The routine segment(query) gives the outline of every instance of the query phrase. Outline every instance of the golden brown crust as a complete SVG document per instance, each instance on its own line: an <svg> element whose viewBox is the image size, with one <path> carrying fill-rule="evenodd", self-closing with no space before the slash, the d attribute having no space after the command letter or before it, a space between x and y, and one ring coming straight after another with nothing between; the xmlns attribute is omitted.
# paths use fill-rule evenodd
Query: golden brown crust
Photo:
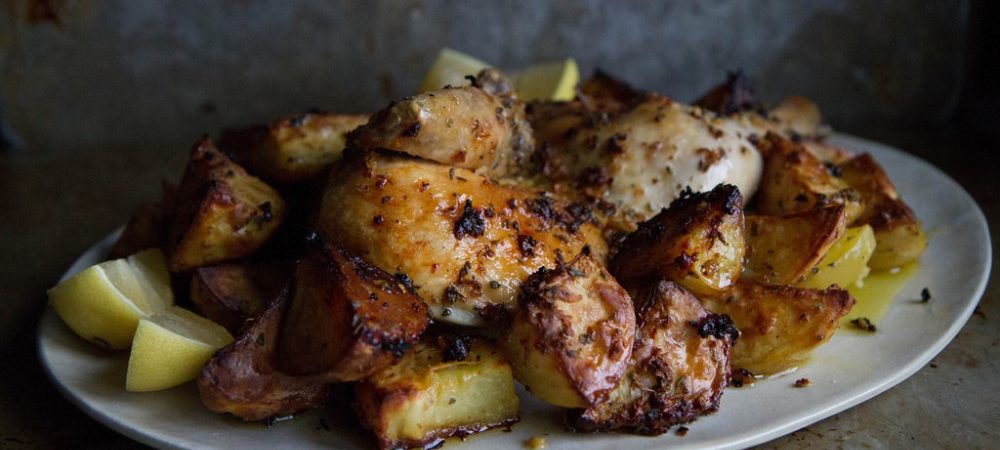
<svg viewBox="0 0 1000 450"><path fill-rule="evenodd" d="M349 254L339 248L317 242L315 251L298 263L294 277L289 310L284 319L279 345L283 369L293 374L319 375L331 381L356 381L390 364L401 356L404 350L418 339L430 322L426 304L401 282L360 258Z"/></svg>
<svg viewBox="0 0 1000 450"><path fill-rule="evenodd" d="M381 449L389 449L430 447L449 437L463 437L493 428L510 425L518 421L519 400L516 394L510 367L498 352L482 339L474 338L426 339L411 348L399 362L355 384L355 406L363 425L374 433ZM460 356L451 353L449 347L454 342L461 342L464 349Z"/></svg>
<svg viewBox="0 0 1000 450"><path fill-rule="evenodd" d="M699 416L716 411L729 376L729 350L739 334L728 317L714 314L704 309L696 297L675 283L661 281L642 287L635 298L639 328L628 371L606 401L583 410L569 412L568 423L574 429L584 431L626 431L648 435L662 434L674 425L691 421Z"/></svg>
<svg viewBox="0 0 1000 450"><path fill-rule="evenodd" d="M650 281L663 278L677 282L698 293L711 293L723 290L735 282L742 270L745 251L744 224L741 195L735 186L721 184L710 192L693 194L688 192L651 219L639 225L639 229L625 237L609 265L611 272L627 287L640 286Z"/></svg>
<svg viewBox="0 0 1000 450"><path fill-rule="evenodd" d="M782 216L746 215L747 245L747 257L741 280L772 285L793 285L804 279L809 273L822 259L833 244L845 233L847 226L846 210L841 204L817 209Z"/></svg>
<svg viewBox="0 0 1000 450"><path fill-rule="evenodd" d="M237 263L229 263L199 268L192 271L191 284L191 300L198 312L215 322L225 327L233 334L237 334L247 320L260 314L268 304L272 302L288 280L290 273L290 264L280 261L245 261Z"/></svg>
<svg viewBox="0 0 1000 450"><path fill-rule="evenodd" d="M326 190L316 226L323 237L364 258L387 272L405 274L411 279L417 291L431 306L437 319L466 324L482 323L481 311L514 307L520 283L539 267L553 267L560 258L567 259L589 244L596 259L604 261L606 246L599 227L602 215L601 210L585 203L570 204L552 195L505 186L469 171L392 154L370 153L355 155L336 169Z"/></svg>
<svg viewBox="0 0 1000 450"><path fill-rule="evenodd" d="M717 313L729 315L742 334L733 350L731 359L733 367L746 369L757 375L775 374L799 365L806 361L811 351L832 337L838 327L840 319L849 312L855 301L846 290L836 287L821 290L780 286L770 286L740 282L726 296L715 298L705 297L701 300L707 308Z"/></svg>
<svg viewBox="0 0 1000 450"><path fill-rule="evenodd" d="M513 365L516 376L534 395L550 403L570 407L582 407L602 401L617 384L626 368L635 337L635 315L631 299L608 272L587 253L582 253L568 263L552 269L543 268L531 275L522 286L518 308L503 346L506 355Z"/></svg>
<svg viewBox="0 0 1000 450"><path fill-rule="evenodd" d="M483 73L473 86L452 87L426 92L396 101L374 115L367 124L350 133L349 144L352 148L369 150L382 149L393 150L455 167L477 170L496 176L503 175L522 165L533 150L533 139L524 114L524 104L511 96L495 95L487 90L495 90L478 84L487 81Z"/></svg>
<svg viewBox="0 0 1000 450"><path fill-rule="evenodd" d="M171 212L166 249L169 266L172 271L180 271L248 256L265 243L283 223L286 209L285 203L277 192L262 181L252 176L215 148L210 138L202 138L193 148Z"/></svg>
<svg viewBox="0 0 1000 450"><path fill-rule="evenodd" d="M927 245L927 237L920 223L911 209L902 201L889 177L871 155L867 153L856 157L840 165L843 179L860 193L863 210L854 225L870 224L875 234L877 245L869 264L876 269L888 269L900 266L916 259L923 253Z"/></svg>
<svg viewBox="0 0 1000 450"><path fill-rule="evenodd" d="M845 206L849 223L853 221L862 211L858 192L835 175L835 169L823 163L800 144L784 138L774 133L768 133L764 138L758 141L758 148L765 156L764 172L756 199L756 205L761 213L771 215L780 215L808 211L815 208L840 204Z"/></svg>
<svg viewBox="0 0 1000 450"><path fill-rule="evenodd" d="M260 316L253 319L232 344L218 351L202 369L197 384L202 402L212 411L231 414L248 421L264 420L268 418L285 416L322 405L330 395L330 385L320 381L287 375L276 368L276 350L279 331L287 302L282 298L270 305Z"/></svg>
<svg viewBox="0 0 1000 450"><path fill-rule="evenodd" d="M323 176L340 156L345 147L347 133L367 122L368 115L355 115L309 112L287 117L262 125L238 129L226 129L220 138L219 147L234 155L235 160L257 176L278 183L295 183Z"/></svg>

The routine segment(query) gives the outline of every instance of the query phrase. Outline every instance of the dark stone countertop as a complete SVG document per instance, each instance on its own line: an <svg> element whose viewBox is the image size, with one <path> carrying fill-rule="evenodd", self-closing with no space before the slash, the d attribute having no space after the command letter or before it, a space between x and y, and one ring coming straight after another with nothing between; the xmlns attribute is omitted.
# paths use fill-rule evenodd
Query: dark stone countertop
<svg viewBox="0 0 1000 450"><path fill-rule="evenodd" d="M93 148L55 155L26 152L0 154L0 207L5 219L0 222L0 357L0 448L122 448L143 447L90 419L62 397L45 376L35 354L35 326L46 301L45 291L81 252L127 220L137 203L158 196L160 179L177 179L187 152L155 148ZM993 448L1000 439L1000 370L996 364L1000 357L1000 291L995 270L977 312L951 344L926 367L907 380L870 401L762 446L769 448L889 448L916 447ZM961 183L981 205L990 224L995 255L1000 227L997 144L949 129L937 130L883 130L856 134L903 148L935 164Z"/></svg>

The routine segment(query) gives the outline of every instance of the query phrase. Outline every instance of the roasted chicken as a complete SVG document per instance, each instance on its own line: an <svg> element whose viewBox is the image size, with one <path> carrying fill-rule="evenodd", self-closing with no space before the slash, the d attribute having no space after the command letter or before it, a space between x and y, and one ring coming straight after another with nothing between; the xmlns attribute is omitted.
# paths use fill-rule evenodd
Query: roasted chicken
<svg viewBox="0 0 1000 450"><path fill-rule="evenodd" d="M319 234L328 242L335 242L378 267L412 282L414 289L430 306L436 320L469 325L482 324L497 314L513 308L522 282L540 267L554 267L559 261L568 259L589 245L594 259L603 263L608 252L601 228L601 206L583 202L570 203L550 194L504 185L466 169L452 167L400 155L375 152L353 154L334 170L326 189L316 225Z"/></svg>
<svg viewBox="0 0 1000 450"><path fill-rule="evenodd" d="M618 431L655 435L717 409L732 369L770 375L804 363L815 348L829 339L856 301L839 284L849 284L872 268L890 268L917 259L927 245L922 227L874 159L829 145L817 105L795 96L768 110L756 99L746 77L738 72L690 105L637 89L600 71L580 85L575 101L522 103L500 71L487 68L464 85L430 91L396 101L371 115L306 114L224 134L221 152L207 138L196 143L177 193L137 214L117 247L163 246L177 280L190 280L191 299L202 313L240 335L211 359L197 381L202 400L210 409L257 421L323 405L335 382L354 390L356 413L382 449L437 445L443 439L513 424L519 418L515 379L542 401L566 409L568 427L582 431ZM820 270L830 261L848 261L850 270Z"/></svg>
<svg viewBox="0 0 1000 450"><path fill-rule="evenodd" d="M516 99L509 84L496 70L488 69L480 73L471 86L452 87L426 92L394 102L374 115L368 123L349 134L350 144L354 148L370 150L384 149L397 151L455 167L468 169L496 176L501 176L513 171L531 155L534 141L524 116L524 104Z"/></svg>

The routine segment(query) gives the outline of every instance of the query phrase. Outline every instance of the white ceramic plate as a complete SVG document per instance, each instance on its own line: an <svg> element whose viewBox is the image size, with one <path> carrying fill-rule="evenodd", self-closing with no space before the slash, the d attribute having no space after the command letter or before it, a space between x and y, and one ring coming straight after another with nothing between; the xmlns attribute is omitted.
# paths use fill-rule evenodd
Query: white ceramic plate
<svg viewBox="0 0 1000 450"><path fill-rule="evenodd" d="M750 388L728 390L723 396L720 411L687 426L691 429L684 438L671 433L656 438L615 434L571 434L562 429L562 413L523 395L522 421L509 432L495 430L470 438L464 443L448 442L449 448L516 448L532 436L545 435L549 449L590 450L632 448L729 448L744 447L773 439L844 410L877 395L912 375L945 347L965 323L984 291L991 264L991 246L985 218L972 199L956 182L926 162L887 146L840 134L833 141L846 148L871 152L887 170L901 193L922 220L931 238L920 271L900 293L875 335L840 333L815 353L812 361L792 375L765 380ZM99 351L71 333L49 307L42 318L38 336L38 352L52 380L65 396L91 416L122 434L144 443L161 448L201 448L218 447L252 449L296 448L374 448L374 443L343 410L349 405L339 404L272 425L249 424L208 411L200 404L194 384L156 393L126 393L124 387L127 354ZM118 233L114 233L87 251L68 269L67 276L100 261ZM928 287L934 296L930 304L916 302L923 287ZM807 377L813 384L807 389L792 388L794 378Z"/></svg>

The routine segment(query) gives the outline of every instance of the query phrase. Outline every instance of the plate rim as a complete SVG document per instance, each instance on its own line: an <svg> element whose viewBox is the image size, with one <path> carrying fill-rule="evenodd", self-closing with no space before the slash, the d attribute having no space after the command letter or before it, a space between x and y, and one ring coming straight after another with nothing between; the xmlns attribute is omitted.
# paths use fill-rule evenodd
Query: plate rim
<svg viewBox="0 0 1000 450"><path fill-rule="evenodd" d="M980 235L976 242L983 242L985 260L977 283L968 302L945 332L918 356L908 361L900 368L887 377L882 378L862 392L841 400L832 402L822 409L793 419L762 433L752 430L703 443L708 448L740 448L760 444L788 434L868 401L909 378L947 347L964 327L984 295L992 268L992 241L987 220L980 206L963 186L942 170L920 157L889 145L844 133L835 133L830 136L831 141L861 153L864 148L877 147L879 152L891 154L895 157L905 159L908 163L919 165L944 180L970 204L974 206L973 219ZM176 449L188 449L143 428L134 427L89 402L75 392L57 376L48 358L44 332L46 321L59 319L48 302L36 325L36 353L47 377L64 398L93 419L122 435L141 443L159 448ZM79 255L59 278L59 283L82 269L82 265L93 259L95 252L103 256L124 230L122 226L102 238Z"/></svg>

